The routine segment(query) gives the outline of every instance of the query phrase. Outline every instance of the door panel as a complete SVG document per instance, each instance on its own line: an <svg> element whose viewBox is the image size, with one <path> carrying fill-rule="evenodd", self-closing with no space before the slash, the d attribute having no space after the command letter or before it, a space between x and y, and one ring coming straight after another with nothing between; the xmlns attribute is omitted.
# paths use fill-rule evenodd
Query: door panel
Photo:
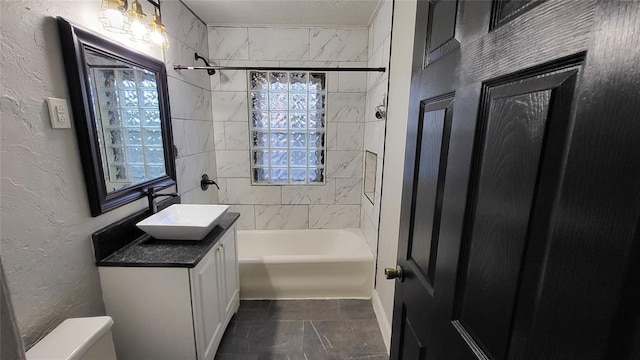
<svg viewBox="0 0 640 360"><path fill-rule="evenodd" d="M532 237L531 226L543 226L542 222L533 222L532 213L536 207L540 214L550 214L549 204L539 201L545 191L538 191L538 184L548 182L544 175L556 177L558 165L550 161L543 165L550 170L542 173L544 153L550 150L556 156L563 154L551 148L566 141L569 112L559 109L551 115L551 102L555 103L557 108L570 108L577 70L572 68L552 75L541 75L511 82L504 85L486 86L483 107L488 110L480 120L473 169L471 176L474 182L468 201L462 254L454 320L458 320L458 326L463 327L475 344L484 350L489 358L501 359L505 357L510 339L517 290L521 285L521 275L526 242L544 242L544 238ZM537 267L544 263L542 258L537 260ZM555 91L564 86L569 91ZM537 194L538 202L533 202Z"/></svg>
<svg viewBox="0 0 640 360"><path fill-rule="evenodd" d="M549 90L492 100L478 185L475 194L475 208L473 224L469 234L470 248L466 263L461 265L467 269L463 282L457 318L478 343L496 358L503 357L508 339L515 292L517 287L523 249L526 239L529 214L532 205L538 164L540 159L550 94Z"/></svg>
<svg viewBox="0 0 640 360"><path fill-rule="evenodd" d="M508 22L516 18L540 3L545 0L498 0L493 2L491 29Z"/></svg>
<svg viewBox="0 0 640 360"><path fill-rule="evenodd" d="M456 37L456 25L458 1L450 1L437 0L429 2L428 26L426 48L425 67L432 62L458 48L460 44Z"/></svg>
<svg viewBox="0 0 640 360"><path fill-rule="evenodd" d="M402 328L401 341L402 345L401 354L401 358L406 359L411 359L422 360L426 359L426 348L414 330L409 319L406 315L406 308L403 312L402 323Z"/></svg>
<svg viewBox="0 0 640 360"><path fill-rule="evenodd" d="M443 203L443 196L448 156L454 116L454 94L446 94L422 101L416 123L416 132L414 156L416 166L412 168L413 176L410 187L417 193L421 194L420 201L413 202L410 211L411 225L407 232L410 238L398 252L404 255L399 263L404 269L404 282L410 286L405 287L408 297L406 308L411 310L395 316L403 319L402 329L403 333L402 342L397 344L403 351L425 357L431 345L427 342L427 330L421 326L430 320L424 308L429 305L422 300L426 297L432 298L434 286L438 280L435 270L438 259L439 227Z"/></svg>
<svg viewBox="0 0 640 360"><path fill-rule="evenodd" d="M438 238L444 185L452 117L453 113L453 95L441 100L425 102L423 115L420 124L418 146L416 150L417 155L414 187L417 201L413 203L412 220L412 234L410 239L407 259L411 267L417 275L421 277L428 287L433 288L435 268L437 256Z"/></svg>

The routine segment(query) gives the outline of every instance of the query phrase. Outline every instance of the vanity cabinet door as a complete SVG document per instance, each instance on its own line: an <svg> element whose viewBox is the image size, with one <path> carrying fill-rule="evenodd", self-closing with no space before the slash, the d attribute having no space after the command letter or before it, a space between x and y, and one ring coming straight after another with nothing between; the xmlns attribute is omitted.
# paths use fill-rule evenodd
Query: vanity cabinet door
<svg viewBox="0 0 640 360"><path fill-rule="evenodd" d="M220 340L222 335L225 317L221 310L219 294L224 291L224 285L221 276L221 247L217 246L212 249L191 271L193 317L196 337L197 356L198 360L213 360Z"/></svg>
<svg viewBox="0 0 640 360"><path fill-rule="evenodd" d="M235 230L235 226L227 232L221 241L222 243L222 250L224 258L224 269L225 285L224 312L225 316L230 317L236 311L239 297L239 280L237 254L237 246Z"/></svg>
<svg viewBox="0 0 640 360"><path fill-rule="evenodd" d="M216 256L217 262L217 274L219 286L219 291L217 295L218 299L217 304L219 311L221 315L221 321L225 326L227 317L226 306L226 290L225 263L225 250L223 241L224 237L220 242ZM222 331L223 333L225 329L223 327Z"/></svg>

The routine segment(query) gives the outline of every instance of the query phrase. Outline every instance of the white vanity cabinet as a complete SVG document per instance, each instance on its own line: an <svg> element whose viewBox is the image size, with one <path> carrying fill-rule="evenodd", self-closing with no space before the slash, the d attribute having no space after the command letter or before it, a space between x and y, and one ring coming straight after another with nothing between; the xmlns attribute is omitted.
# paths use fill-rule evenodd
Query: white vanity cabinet
<svg viewBox="0 0 640 360"><path fill-rule="evenodd" d="M119 360L176 359L213 360L227 325L239 306L239 286L235 226L232 226L194 267L136 267L104 266L99 268L103 297L107 314L115 319L112 331Z"/></svg>
<svg viewBox="0 0 640 360"><path fill-rule="evenodd" d="M231 316L237 311L239 303L239 287L236 243L234 233L229 230L220 241L195 267L190 270L191 291L196 342L198 360L207 359L214 359L216 351Z"/></svg>

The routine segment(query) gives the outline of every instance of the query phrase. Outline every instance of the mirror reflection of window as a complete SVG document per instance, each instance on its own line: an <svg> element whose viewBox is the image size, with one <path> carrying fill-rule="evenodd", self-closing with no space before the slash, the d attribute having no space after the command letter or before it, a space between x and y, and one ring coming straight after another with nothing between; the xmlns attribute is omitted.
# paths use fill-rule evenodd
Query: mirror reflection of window
<svg viewBox="0 0 640 360"><path fill-rule="evenodd" d="M375 202L376 173L377 173L377 155L374 153L366 150L365 161L364 194L372 204Z"/></svg>
<svg viewBox="0 0 640 360"><path fill-rule="evenodd" d="M107 57L89 48L85 48L91 93L91 101L98 131L103 170L107 191L110 192L166 175L158 95L158 86L155 73L144 69L134 67L111 57Z"/></svg>

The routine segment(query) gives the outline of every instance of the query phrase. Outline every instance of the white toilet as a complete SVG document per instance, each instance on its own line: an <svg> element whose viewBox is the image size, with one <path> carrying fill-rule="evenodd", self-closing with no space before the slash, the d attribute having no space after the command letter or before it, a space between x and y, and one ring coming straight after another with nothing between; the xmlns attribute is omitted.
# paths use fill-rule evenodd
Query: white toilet
<svg viewBox="0 0 640 360"><path fill-rule="evenodd" d="M26 360L116 360L115 349L110 328L113 324L112 318L108 316L101 316L99 317L77 318L67 319L29 350L26 354Z"/></svg>

